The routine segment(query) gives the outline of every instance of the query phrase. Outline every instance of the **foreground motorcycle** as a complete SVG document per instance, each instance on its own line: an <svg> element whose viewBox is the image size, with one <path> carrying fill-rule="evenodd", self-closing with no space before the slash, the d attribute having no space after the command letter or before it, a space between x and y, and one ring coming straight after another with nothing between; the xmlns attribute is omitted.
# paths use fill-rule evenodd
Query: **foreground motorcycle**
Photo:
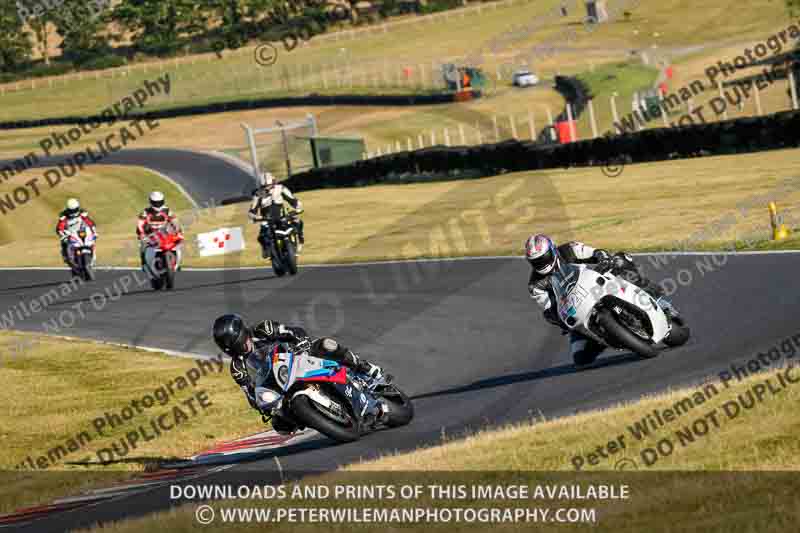
<svg viewBox="0 0 800 533"><path fill-rule="evenodd" d="M291 275L296 275L298 271L296 253L298 242L298 237L292 216L284 214L270 221L262 220L259 240L264 247L264 242L268 243L271 261L274 272L279 277L284 276L287 272Z"/></svg>
<svg viewBox="0 0 800 533"><path fill-rule="evenodd" d="M157 290L165 289L170 290L174 288L175 275L178 265L177 248L183 240L181 233L174 227L167 225L148 234L148 244L144 254L144 269L150 278L152 289Z"/></svg>
<svg viewBox="0 0 800 533"><path fill-rule="evenodd" d="M76 228L67 230L67 260L73 276L79 277L85 281L93 281L95 278L94 268L95 264L96 235L93 229L82 221Z"/></svg>
<svg viewBox="0 0 800 533"><path fill-rule="evenodd" d="M410 423L414 415L414 409L411 401L400 389L381 378L376 380L332 361L312 356L306 351L297 353L292 345L280 342L275 348L272 355L274 378L284 392L284 410L299 427L310 427L339 442L349 442L357 440L364 434L385 427L398 427Z"/></svg>
<svg viewBox="0 0 800 533"><path fill-rule="evenodd" d="M600 267L563 263L558 266L552 280L559 316L569 329L606 346L629 350L647 358L654 357L659 353L659 343L669 346L680 346L689 340L690 331L681 318L670 319L652 296L642 289Z"/></svg>

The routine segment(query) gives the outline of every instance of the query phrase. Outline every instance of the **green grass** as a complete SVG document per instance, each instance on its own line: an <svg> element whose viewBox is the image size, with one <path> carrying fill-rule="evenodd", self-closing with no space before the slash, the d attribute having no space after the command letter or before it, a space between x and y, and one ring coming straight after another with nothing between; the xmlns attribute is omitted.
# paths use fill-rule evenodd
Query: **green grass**
<svg viewBox="0 0 800 533"><path fill-rule="evenodd" d="M620 117L624 116L629 111L632 98L634 92L651 89L659 73L656 69L633 63L616 63L601 66L592 71L583 73L578 76L589 88L593 97L593 103L598 131L600 136L609 131L615 132L610 98L613 96L616 100L617 107ZM592 138L592 133L589 110L587 109L577 123L577 133L579 139Z"/></svg>
<svg viewBox="0 0 800 533"><path fill-rule="evenodd" d="M170 182L145 169L108 166L95 166L80 172L52 189L47 186L42 177L43 171L29 171L19 174L3 184L1 195L9 194L17 186L35 177L42 181L41 195L0 217L0 250L5 250L6 256L15 256L21 263L36 264L44 250L46 255L56 252L60 258L58 241L55 232L58 216L68 198L75 197L79 199L98 225L100 235L98 242L100 262L111 243L134 239L137 216L146 205L149 193L155 189L165 193L169 205L176 210L185 210L191 208L190 200ZM41 243L41 248L37 251L37 246L20 246L20 242Z"/></svg>
<svg viewBox="0 0 800 533"><path fill-rule="evenodd" d="M296 92L324 91L321 72L325 71L329 90L337 89L336 74L349 85L349 76L352 72L360 89L373 91L372 82L358 81L362 73L386 78L379 83L385 87L417 86L421 81L417 74L409 83L397 81L397 76L405 66L416 70L426 64L428 86L431 81L431 60L436 64L475 54L485 43L509 30L511 26L532 24L560 6L557 0L546 1L522 3L463 17L451 13L451 18L430 23L418 22L397 27L386 33L371 32L355 40L318 42L287 52L280 50L278 61L273 67L262 68L255 65L252 47L229 53L221 61L212 55L203 56L196 64L149 66L146 73L137 65L129 74L109 79L55 82L52 88L7 93L0 97L0 120L86 113L95 111L128 94L146 80L166 72L171 72L175 91L171 97L161 97L148 104L154 108L223 99L254 97L286 92L285 78L293 78ZM487 56L484 65L491 75L497 67L522 53L515 61L519 64L533 61L538 72L547 77L558 71L572 74L586 70L589 62L604 63L611 57L622 58L631 49L677 47L726 39L749 40L788 23L783 4L774 0L759 0L742 4L727 0L712 0L699 7L680 0L642 0L630 22L619 20L588 32L580 22L585 14L582 8L572 10L568 18L557 18L504 47L496 57ZM534 57L531 47L542 42L569 48L552 57ZM566 39L563 32L575 29L576 39ZM738 16L729 16L733 9Z"/></svg>
<svg viewBox="0 0 800 533"><path fill-rule="evenodd" d="M590 168L514 173L478 179L321 190L299 193L306 211L304 217L308 242L301 263L328 263L420 257L504 255L518 255L525 238L534 231L550 232L558 240L577 239L615 250L639 251L677 249L689 238L693 249L727 249L737 240L742 248L786 248L798 245L796 234L781 243L772 243L766 202L775 201L793 230L800 228L800 215L793 209L800 198L800 183L791 179L800 163L800 150L782 150L735 156L713 157L632 165L618 178L606 178L598 168ZM194 213L179 205L175 206L187 229L186 266L240 266L265 265L256 242L258 226L248 223L246 202ZM128 203L101 202L101 192L131 181L124 167L106 167L101 171L106 180L86 182L96 193L84 202L95 215L102 232L98 247L100 264L138 265L138 255L122 253L132 241L136 207L147 195L141 191L115 192L116 197L129 193ZM61 202L40 206L33 201L3 228L5 242L0 248L0 266L59 266L61 262L56 241L47 227L35 224L35 220L52 219ZM207 258L198 257L192 244L197 233L235 226L244 227L247 248L242 254ZM715 222L735 213L735 221L718 234L707 230ZM759 200L741 213L736 207L742 202L752 202L753 197ZM330 212L349 213L331 225ZM38 228L20 234L18 227ZM18 245L24 237L25 247Z"/></svg>

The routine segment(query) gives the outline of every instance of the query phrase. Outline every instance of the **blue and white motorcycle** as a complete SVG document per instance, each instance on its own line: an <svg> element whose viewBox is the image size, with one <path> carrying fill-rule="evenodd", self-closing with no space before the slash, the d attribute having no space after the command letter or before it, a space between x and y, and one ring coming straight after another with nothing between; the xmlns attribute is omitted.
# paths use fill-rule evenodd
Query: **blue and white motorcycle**
<svg viewBox="0 0 800 533"><path fill-rule="evenodd" d="M399 388L382 378L375 379L359 373L336 362L312 356L306 351L296 353L293 345L280 343L274 347L272 355L272 370L275 379L284 392L284 414L293 417L299 426L310 427L339 442L351 442L359 439L362 435L384 427L398 427L410 423L414 415L413 403Z"/></svg>

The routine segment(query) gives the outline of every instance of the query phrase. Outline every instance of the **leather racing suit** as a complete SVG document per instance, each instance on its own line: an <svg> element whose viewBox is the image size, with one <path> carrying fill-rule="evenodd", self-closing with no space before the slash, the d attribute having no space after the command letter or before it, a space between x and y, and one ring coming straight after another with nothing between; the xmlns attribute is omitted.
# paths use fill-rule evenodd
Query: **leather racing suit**
<svg viewBox="0 0 800 533"><path fill-rule="evenodd" d="M611 255L603 249L596 249L576 240L557 246L558 260L573 264L593 264L606 263L611 267L610 272L638 286L656 298L669 316L677 313L665 298L662 288L642 275L630 255L623 253ZM528 285L530 295L544 311L543 316L549 322L567 331L566 326L561 322L554 302L555 298L551 282L551 274L542 275L532 270ZM570 331L570 353L577 365L586 361L593 361L606 347L576 332Z"/></svg>
<svg viewBox="0 0 800 533"><path fill-rule="evenodd" d="M282 433L288 433L297 429L296 425L282 409L283 390L278 384L272 372L271 355L276 344L282 342L293 344L297 350L308 350L310 355L335 361L347 367L376 378L382 376L382 370L378 366L358 357L354 353L331 338L321 338L311 342L304 328L297 326L287 326L276 321L266 320L251 328L253 351L242 356L232 358L230 368L231 376L241 388L251 406L264 415L272 415L272 425L275 430Z"/></svg>

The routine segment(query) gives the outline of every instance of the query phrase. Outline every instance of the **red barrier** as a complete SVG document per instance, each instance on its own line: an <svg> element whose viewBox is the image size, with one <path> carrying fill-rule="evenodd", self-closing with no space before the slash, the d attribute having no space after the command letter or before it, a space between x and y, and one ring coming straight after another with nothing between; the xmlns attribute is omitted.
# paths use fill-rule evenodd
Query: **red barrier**
<svg viewBox="0 0 800 533"><path fill-rule="evenodd" d="M574 127L577 137L577 128L575 120L569 121L556 122L555 124L558 135L559 143L564 144L576 141L577 139L572 138L572 130Z"/></svg>

